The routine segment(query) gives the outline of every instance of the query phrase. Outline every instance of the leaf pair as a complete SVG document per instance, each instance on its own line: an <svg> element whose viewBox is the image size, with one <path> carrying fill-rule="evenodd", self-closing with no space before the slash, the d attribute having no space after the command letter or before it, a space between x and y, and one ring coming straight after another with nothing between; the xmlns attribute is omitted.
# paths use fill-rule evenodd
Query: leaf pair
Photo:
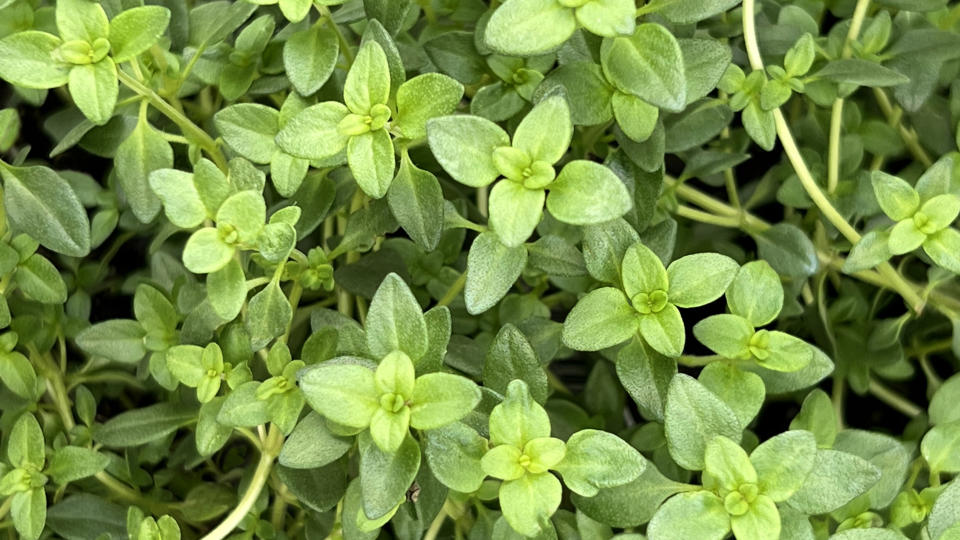
<svg viewBox="0 0 960 540"><path fill-rule="evenodd" d="M564 155L569 145L573 131L568 105L562 96L553 95L538 103L519 124L512 139L496 124L476 116L448 116L428 121L427 136L434 155L446 171L457 181L471 187L484 187L501 178L491 189L489 199L489 224L504 245L509 248L517 247L527 240L541 220L545 202L553 217L563 222L575 225L587 225L611 220L625 214L631 207L630 197L622 182L606 167L584 160L570 161L557 175L553 167Z"/></svg>
<svg viewBox="0 0 960 540"><path fill-rule="evenodd" d="M696 307L713 301L723 294L736 275L739 265L729 257L710 253L690 255L673 261L667 269L654 252L640 242L627 249L621 264L622 290L611 287L600 288L589 293L577 303L564 322L563 337L565 344L577 350L599 350L619 344L639 333L652 348L662 354L675 357L682 353L685 341L684 325L678 307Z"/></svg>
<svg viewBox="0 0 960 540"><path fill-rule="evenodd" d="M424 137L424 126L428 118L451 112L460 100L464 88L455 81L441 74L424 74L400 85L396 97L396 112L388 105L391 95L391 75L387 56L379 43L371 39L361 47L344 83L343 95L344 103L329 101L308 107L292 118L275 136L277 145L292 156L329 164L340 164L345 159L359 186L369 197L380 198L387 193L394 175L395 161L392 131L405 138L415 139ZM434 100L419 99L424 93L434 95Z"/></svg>

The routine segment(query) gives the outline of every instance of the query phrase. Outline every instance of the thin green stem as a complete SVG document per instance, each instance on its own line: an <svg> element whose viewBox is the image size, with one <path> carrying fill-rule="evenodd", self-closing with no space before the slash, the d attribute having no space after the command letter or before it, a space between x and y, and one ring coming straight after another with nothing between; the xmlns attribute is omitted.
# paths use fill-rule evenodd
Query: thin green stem
<svg viewBox="0 0 960 540"><path fill-rule="evenodd" d="M912 418L918 416L923 413L923 409L894 391L885 386L875 379L871 379L868 386L869 393L880 400L903 414Z"/></svg>
<svg viewBox="0 0 960 540"><path fill-rule="evenodd" d="M440 306L447 306L456 298L463 289L465 285L467 277L466 270L460 274L457 279L448 289L437 305Z"/></svg>
<svg viewBox="0 0 960 540"><path fill-rule="evenodd" d="M827 196L820 188L806 164L793 137L786 119L778 108L773 111L777 134L787 156L806 192L823 215L851 244L855 244L860 240L861 236L834 207ZM877 269L881 276L888 281L888 286L899 293L912 309L918 313L922 311L925 303L912 285L908 282L888 263L882 263ZM754 16L755 0L743 0L743 26L745 43L751 67L756 70L763 70L764 66L758 45Z"/></svg>
<svg viewBox="0 0 960 540"><path fill-rule="evenodd" d="M702 211L682 205L678 205L676 212L678 216L708 224L724 227L733 228L738 228L742 225L739 218L732 216L720 216Z"/></svg>
<svg viewBox="0 0 960 540"><path fill-rule="evenodd" d="M447 512L444 506L435 518L426 532L422 540L436 540L437 537L447 517Z"/></svg>
<svg viewBox="0 0 960 540"><path fill-rule="evenodd" d="M879 106L890 123L896 127L908 150L914 158L921 162L925 167L929 168L934 162L923 148L915 131L902 123L902 109L898 106L893 105L882 88L874 88L873 92Z"/></svg>
<svg viewBox="0 0 960 540"><path fill-rule="evenodd" d="M314 3L315 7L318 9L322 16L328 20L332 27L338 39L340 46L340 51L344 56L347 61L348 69L352 66L355 60L355 56L350 47L350 43L343 34L341 30L334 20L332 14L327 6Z"/></svg>
<svg viewBox="0 0 960 540"><path fill-rule="evenodd" d="M844 98L838 96L832 105L828 151L828 175L827 192L832 195L836 190L839 180L840 142L844 103ZM858 37L871 0L858 0L854 12L841 55L842 59L852 57L853 50L851 45Z"/></svg>
<svg viewBox="0 0 960 540"><path fill-rule="evenodd" d="M211 158L216 165L222 170L227 171L227 160L212 137L154 91L122 70L117 70L119 80L126 86L149 101L152 106L178 126L187 139L193 139Z"/></svg>
<svg viewBox="0 0 960 540"><path fill-rule="evenodd" d="M244 494L237 505L217 527L204 536L201 540L221 540L229 535L247 515L259 496L269 477L275 459L279 452L283 438L276 426L271 425L269 433L265 439L258 464Z"/></svg>

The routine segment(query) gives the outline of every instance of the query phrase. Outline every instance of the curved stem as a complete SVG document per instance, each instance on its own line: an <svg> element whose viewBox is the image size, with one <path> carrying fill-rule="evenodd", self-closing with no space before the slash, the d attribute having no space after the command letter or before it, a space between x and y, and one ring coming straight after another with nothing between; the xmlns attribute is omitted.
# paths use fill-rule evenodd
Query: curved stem
<svg viewBox="0 0 960 540"><path fill-rule="evenodd" d="M212 137L155 92L122 70L117 70L119 80L126 86L149 101L152 106L177 125L188 139L193 139L211 158L216 165L223 171L227 171L227 160Z"/></svg>
<svg viewBox="0 0 960 540"><path fill-rule="evenodd" d="M903 112L899 106L894 106L890 101L883 89L874 87L873 91L878 104L890 123L896 127L904 143L914 158L921 162L925 167L929 168L933 163L933 161L921 145L915 130L904 125L901 120Z"/></svg>
<svg viewBox="0 0 960 540"><path fill-rule="evenodd" d="M465 270L449 288L437 304L439 306L445 306L450 304L457 296L464 287L466 282L467 274Z"/></svg>
<svg viewBox="0 0 960 540"><path fill-rule="evenodd" d="M265 440L258 465L244 494L238 504L216 528L202 538L201 540L221 540L226 537L241 523L255 503L267 481L273 466L273 462L279 451L282 436L276 426L271 426L270 431Z"/></svg>
<svg viewBox="0 0 960 540"><path fill-rule="evenodd" d="M861 236L834 207L827 196L820 188L806 164L785 118L779 108L773 110L777 134L787 156L806 192L823 215L851 244L855 244L860 240ZM887 286L898 292L914 311L921 312L925 303L913 286L904 279L888 262L878 266L877 271L888 281ZM755 0L743 0L743 24L745 44L751 66L754 70L763 70L764 66L758 45L754 18Z"/></svg>
<svg viewBox="0 0 960 540"><path fill-rule="evenodd" d="M827 192L833 195L839 182L840 140L844 103L844 98L838 96L832 105L828 152L828 179ZM871 0L858 0L852 17L850 26L841 55L842 59L852 57L852 51L851 43L857 39Z"/></svg>
<svg viewBox="0 0 960 540"><path fill-rule="evenodd" d="M870 379L868 390L871 394L891 407L912 418L918 416L923 413L923 409L897 393L883 385L874 379Z"/></svg>

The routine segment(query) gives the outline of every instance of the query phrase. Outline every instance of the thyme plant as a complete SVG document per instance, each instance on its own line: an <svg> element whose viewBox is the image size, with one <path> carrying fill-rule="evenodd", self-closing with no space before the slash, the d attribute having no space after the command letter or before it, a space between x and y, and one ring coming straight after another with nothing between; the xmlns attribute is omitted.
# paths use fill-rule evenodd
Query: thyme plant
<svg viewBox="0 0 960 540"><path fill-rule="evenodd" d="M960 130L960 2L945 0L107 0L0 0L0 440L0 539L332 539L837 540L960 540Z"/></svg>

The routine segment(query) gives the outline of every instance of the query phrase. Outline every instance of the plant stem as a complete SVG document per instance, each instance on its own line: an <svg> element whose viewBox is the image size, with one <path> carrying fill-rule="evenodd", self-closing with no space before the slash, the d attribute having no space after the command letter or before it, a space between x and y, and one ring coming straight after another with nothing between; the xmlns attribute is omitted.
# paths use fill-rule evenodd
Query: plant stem
<svg viewBox="0 0 960 540"><path fill-rule="evenodd" d="M833 194L837 187L839 180L840 140L844 103L844 98L839 97L833 102L829 135L828 160L828 179L827 190L829 194ZM858 0L854 12L841 55L842 58L850 58L853 52L851 43L857 39L871 0Z"/></svg>
<svg viewBox="0 0 960 540"><path fill-rule="evenodd" d="M152 106L178 126L182 131L185 137L192 139L208 154L216 165L223 171L227 171L227 162L225 157L214 140L202 129L155 92L122 70L117 70L119 80L126 86L149 101Z"/></svg>
<svg viewBox="0 0 960 540"><path fill-rule="evenodd" d="M871 394L883 402L902 413L912 418L918 416L923 413L923 409L897 393L882 384L875 379L871 379L869 383L868 390Z"/></svg>
<svg viewBox="0 0 960 540"><path fill-rule="evenodd" d="M437 304L439 306L446 306L450 304L464 288L467 276L466 271L463 271L457 279L449 288Z"/></svg>
<svg viewBox="0 0 960 540"><path fill-rule="evenodd" d="M777 135L804 189L823 215L851 244L855 244L860 240L861 236L836 209L820 188L806 164L793 137L788 124L778 107L772 111L775 120ZM877 266L877 271L888 282L888 286L899 293L907 303L915 312L920 313L925 303L912 285L908 282L887 262ZM745 43L751 67L756 70L763 70L764 66L758 45L754 18L755 0L743 0L743 26Z"/></svg>
<svg viewBox="0 0 960 540"><path fill-rule="evenodd" d="M429 528L424 535L423 540L436 540L437 537L447 516L446 508L442 507L440 511L431 524Z"/></svg>
<svg viewBox="0 0 960 540"><path fill-rule="evenodd" d="M273 466L273 462L279 452L282 441L282 436L276 426L271 425L269 433L263 443L263 447L257 467L243 496L237 505L217 527L202 538L202 540L221 540L226 537L241 523L255 503L266 483Z"/></svg>
<svg viewBox="0 0 960 540"><path fill-rule="evenodd" d="M901 137L910 153L928 169L933 163L933 161L920 144L916 131L902 124L902 109L898 106L893 105L884 91L880 88L874 88L873 91L878 104L884 114L892 124L896 126Z"/></svg>

